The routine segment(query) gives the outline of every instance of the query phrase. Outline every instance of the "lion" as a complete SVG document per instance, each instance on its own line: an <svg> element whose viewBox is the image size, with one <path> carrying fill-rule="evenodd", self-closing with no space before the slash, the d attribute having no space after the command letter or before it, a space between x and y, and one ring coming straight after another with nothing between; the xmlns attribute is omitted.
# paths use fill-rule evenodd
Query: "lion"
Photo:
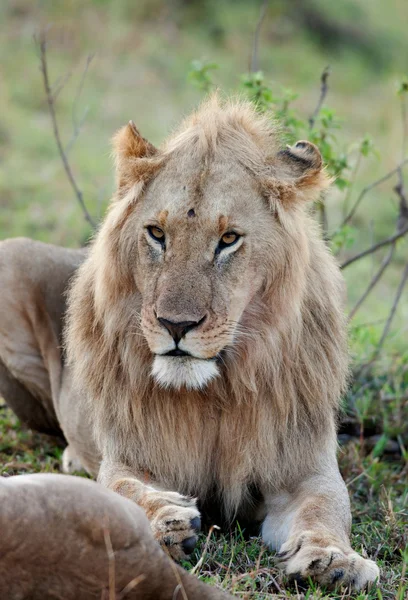
<svg viewBox="0 0 408 600"><path fill-rule="evenodd" d="M82 466L102 484L140 505L146 511L154 536L177 561L193 551L202 516L229 523L235 520L260 526L263 542L277 552L278 561L289 577L311 578L325 586L348 585L358 590L380 578L377 565L353 551L349 540L351 521L348 493L336 463L336 424L340 400L348 379L348 360L343 279L310 211L311 203L331 184L318 148L306 140L282 149L277 125L246 101L222 101L213 95L158 149L142 137L132 121L114 136L117 189L107 215L86 255L20 242L21 250L1 248L10 300L1 314L0 340L24 337L15 331L24 327L32 348L35 334L25 321L9 321L12 311L27 315L27 305L36 304L40 329L51 333L45 342L37 341L37 351L11 350L2 340L0 356L8 372L63 431L69 445L63 457L66 472ZM50 378L46 392L34 389L26 366L35 353ZM59 350L61 323L65 299L61 291L56 299L54 286L68 291L64 353ZM47 260L56 265L58 285L53 283ZM4 394L11 406L16 404L9 385ZM26 290L21 271L32 278ZM71 266L57 274L60 260ZM42 263L38 274L27 264ZM29 246L24 260L16 256Z"/></svg>
<svg viewBox="0 0 408 600"><path fill-rule="evenodd" d="M1 532L0 597L4 600L98 600L106 598L133 600L179 600L184 597L193 600L231 600L232 596L212 586L206 585L180 567L175 565L155 541L143 510L133 502L86 478L46 473L0 477L0 528Z"/></svg>

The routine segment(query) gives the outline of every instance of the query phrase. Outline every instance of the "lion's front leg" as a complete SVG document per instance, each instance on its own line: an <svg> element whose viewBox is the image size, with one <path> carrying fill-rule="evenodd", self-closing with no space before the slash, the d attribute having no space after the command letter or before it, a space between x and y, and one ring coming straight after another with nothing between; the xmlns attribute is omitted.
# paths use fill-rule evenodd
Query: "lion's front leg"
<svg viewBox="0 0 408 600"><path fill-rule="evenodd" d="M268 514L263 524L262 533L264 541L270 546L279 550L278 557L280 565L290 577L306 581L310 577L321 585L330 587L347 586L357 590L370 585L379 579L379 569L373 561L363 558L351 548L349 537L351 519L347 489L338 471L336 466L335 470L324 476L315 475L302 483L294 492L266 495Z"/></svg>
<svg viewBox="0 0 408 600"><path fill-rule="evenodd" d="M179 561L186 558L193 551L197 541L197 534L200 529L201 523L200 514L197 508L195 499L187 497L173 491L160 490L154 483L143 481L144 477L142 473L135 474L133 470L119 463L103 461L99 472L98 481L107 487L137 503L145 512L149 520L155 538L169 553L173 559Z"/></svg>

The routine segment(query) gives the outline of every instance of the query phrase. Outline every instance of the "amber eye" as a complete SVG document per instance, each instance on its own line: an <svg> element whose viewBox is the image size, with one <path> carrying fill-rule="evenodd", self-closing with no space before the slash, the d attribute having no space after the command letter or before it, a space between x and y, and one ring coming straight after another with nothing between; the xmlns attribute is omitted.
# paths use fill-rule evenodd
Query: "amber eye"
<svg viewBox="0 0 408 600"><path fill-rule="evenodd" d="M241 236L238 234L234 232L226 232L221 238L219 242L217 250L220 251L225 248L230 247L237 243Z"/></svg>
<svg viewBox="0 0 408 600"><path fill-rule="evenodd" d="M163 231L159 228L155 226L150 226L148 227L147 228L148 232L152 239L162 244L163 246L165 239L165 235Z"/></svg>

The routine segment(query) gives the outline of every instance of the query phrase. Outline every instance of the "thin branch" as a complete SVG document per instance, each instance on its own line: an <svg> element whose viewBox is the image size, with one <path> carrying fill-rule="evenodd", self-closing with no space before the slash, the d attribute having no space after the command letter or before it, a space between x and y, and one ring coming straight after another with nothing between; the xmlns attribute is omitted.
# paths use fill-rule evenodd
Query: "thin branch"
<svg viewBox="0 0 408 600"><path fill-rule="evenodd" d="M386 322L379 342L372 357L368 363L362 366L362 367L358 373L356 378L362 376L360 375L364 372L375 362L379 355L390 330L391 325L394 317L403 292L405 286L408 280L408 261L401 277L399 285L388 317Z"/></svg>
<svg viewBox="0 0 408 600"><path fill-rule="evenodd" d="M43 77L43 81L46 94L47 103L52 121L53 131L56 141L58 149L66 174L73 189L76 197L82 209L85 218L90 225L95 229L95 224L87 209L84 201L82 192L79 188L74 177L61 141L55 110L55 99L52 92L49 80L46 50L46 37L44 33L38 39L35 35L34 39L38 46L40 51L41 70Z"/></svg>
<svg viewBox="0 0 408 600"><path fill-rule="evenodd" d="M353 308L350 312L348 316L348 321L351 321L360 307L373 289L381 278L391 261L396 247L396 242L393 242L389 252L384 259L380 267L376 273L372 278L368 286Z"/></svg>
<svg viewBox="0 0 408 600"><path fill-rule="evenodd" d="M72 112L72 119L74 130L78 128L78 122L76 117L77 109L80 97L82 93L85 82L89 68L93 59L94 59L94 54L88 54L85 65L80 81L75 98L73 103Z"/></svg>
<svg viewBox="0 0 408 600"><path fill-rule="evenodd" d="M313 129L316 120L320 112L328 92L328 80L330 73L330 67L326 66L322 73L320 81L321 81L320 94L317 104L314 111L309 119L309 125L310 129Z"/></svg>
<svg viewBox="0 0 408 600"><path fill-rule="evenodd" d="M356 201L340 225L338 230L344 226L351 220L360 204L366 194L379 185L383 183L389 179L393 176L408 162L408 158L405 158L399 165L377 180L366 186L361 192Z"/></svg>
<svg viewBox="0 0 408 600"><path fill-rule="evenodd" d="M408 232L408 224L402 229L391 236L373 245L369 248L361 252L347 260L343 262L340 266L341 270L345 268L362 258L375 252L381 248L389 245L401 238L405 236Z"/></svg>
<svg viewBox="0 0 408 600"><path fill-rule="evenodd" d="M269 0L263 0L260 10L259 18L255 30L253 39L252 52L250 64L250 72L253 73L259 71L258 62L258 54L259 40L261 28L266 15Z"/></svg>
<svg viewBox="0 0 408 600"><path fill-rule="evenodd" d="M361 163L362 155L361 151L360 151L355 162L347 191L343 203L343 219L348 213L348 208L350 199L352 195L357 174Z"/></svg>
<svg viewBox="0 0 408 600"><path fill-rule="evenodd" d="M88 112L88 108L86 108L81 118L78 121L77 115L77 111L80 98L82 93L89 67L95 55L91 54L87 56L85 65L77 90L74 101L72 107L72 116L73 134L71 138L66 146L66 153L68 154L79 136L86 119Z"/></svg>
<svg viewBox="0 0 408 600"><path fill-rule="evenodd" d="M72 75L72 71L70 71L63 75L58 77L54 84L53 84L51 89L53 97L54 102L55 102L58 96L69 80Z"/></svg>

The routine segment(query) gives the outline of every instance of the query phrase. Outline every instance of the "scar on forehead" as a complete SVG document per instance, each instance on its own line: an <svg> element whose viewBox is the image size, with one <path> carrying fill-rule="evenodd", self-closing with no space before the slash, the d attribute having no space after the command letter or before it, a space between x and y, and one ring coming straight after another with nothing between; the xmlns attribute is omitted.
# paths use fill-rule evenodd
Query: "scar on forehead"
<svg viewBox="0 0 408 600"><path fill-rule="evenodd" d="M194 209L192 208L188 211L187 216L190 217L195 217L195 213L196 214Z"/></svg>
<svg viewBox="0 0 408 600"><path fill-rule="evenodd" d="M163 227L165 226L168 215L169 214L167 210L162 210L158 215L158 220L161 226Z"/></svg>
<svg viewBox="0 0 408 600"><path fill-rule="evenodd" d="M226 216L220 214L218 224L219 232L220 234L226 230L227 229L228 219Z"/></svg>

